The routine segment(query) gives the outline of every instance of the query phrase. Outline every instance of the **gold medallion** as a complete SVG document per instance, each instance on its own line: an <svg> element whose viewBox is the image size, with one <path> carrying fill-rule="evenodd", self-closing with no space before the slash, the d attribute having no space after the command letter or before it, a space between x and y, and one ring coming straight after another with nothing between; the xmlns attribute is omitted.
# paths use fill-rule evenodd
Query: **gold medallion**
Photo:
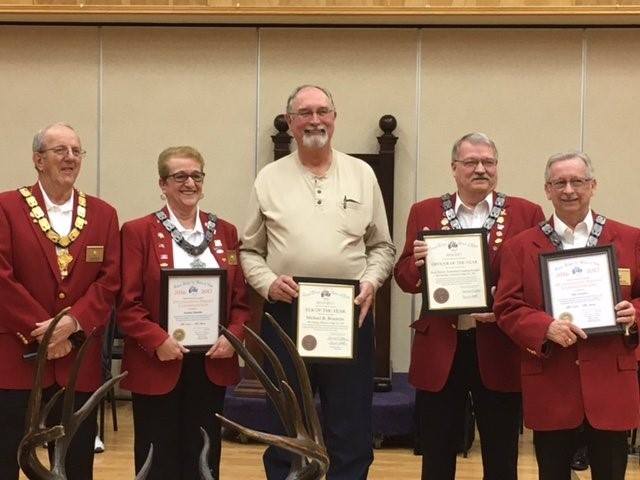
<svg viewBox="0 0 640 480"><path fill-rule="evenodd" d="M504 221L504 217L500 216L502 217L498 217L497 220L496 220L498 224L503 224L505 220Z"/></svg>
<svg viewBox="0 0 640 480"><path fill-rule="evenodd" d="M60 271L62 278L66 277L68 274L68 268L73 260L73 256L69 252L67 249L61 249L57 254L57 261Z"/></svg>
<svg viewBox="0 0 640 480"><path fill-rule="evenodd" d="M503 242L503 239L501 238L496 238L495 240L495 244L499 244Z"/></svg>
<svg viewBox="0 0 640 480"><path fill-rule="evenodd" d="M501 231L497 231L496 234L497 237L501 237L503 236L503 232Z"/></svg>
<svg viewBox="0 0 640 480"><path fill-rule="evenodd" d="M446 218L442 218L441 221L441 225L443 225L443 226L448 224L449 223L447 219Z"/></svg>

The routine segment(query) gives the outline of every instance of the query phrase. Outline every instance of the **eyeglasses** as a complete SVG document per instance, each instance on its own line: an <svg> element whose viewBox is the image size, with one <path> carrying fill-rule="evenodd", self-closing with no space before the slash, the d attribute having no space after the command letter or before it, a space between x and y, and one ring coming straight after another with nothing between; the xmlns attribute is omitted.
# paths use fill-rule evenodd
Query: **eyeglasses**
<svg viewBox="0 0 640 480"><path fill-rule="evenodd" d="M576 178L568 180L560 180L548 181L547 184L551 186L554 190L559 191L563 191L566 187L568 183L573 190L579 190L584 188L592 182L593 178Z"/></svg>
<svg viewBox="0 0 640 480"><path fill-rule="evenodd" d="M190 173L180 171L173 174L167 175L166 179L171 178L177 183L181 184L186 182L190 178L196 183L202 183L206 173L198 171Z"/></svg>
<svg viewBox="0 0 640 480"><path fill-rule="evenodd" d="M470 158L463 160L455 160L456 163L461 163L464 168L471 169L476 169L480 163L486 169L488 169L496 167L498 160L494 158L485 158L481 159Z"/></svg>
<svg viewBox="0 0 640 480"><path fill-rule="evenodd" d="M63 157L67 155L79 158L83 158L86 154L86 151L79 148L63 146L64 145L61 145L39 151L37 152L42 154L49 151L53 152L56 156Z"/></svg>
<svg viewBox="0 0 640 480"><path fill-rule="evenodd" d="M320 108L315 111L306 109L302 109L296 112L289 112L289 115L298 116L306 120L312 119L315 113L318 117L318 118L323 119L327 118L331 114L335 112L335 110L327 108Z"/></svg>

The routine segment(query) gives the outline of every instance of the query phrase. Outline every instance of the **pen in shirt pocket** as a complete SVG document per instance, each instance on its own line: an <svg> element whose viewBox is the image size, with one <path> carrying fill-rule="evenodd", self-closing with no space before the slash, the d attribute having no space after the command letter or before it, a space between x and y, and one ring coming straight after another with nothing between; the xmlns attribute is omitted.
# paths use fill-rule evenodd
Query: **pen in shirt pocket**
<svg viewBox="0 0 640 480"><path fill-rule="evenodd" d="M344 210L346 210L348 202L349 203L358 204L359 206L360 202L354 199L351 199L349 198L345 195L343 199L342 205Z"/></svg>

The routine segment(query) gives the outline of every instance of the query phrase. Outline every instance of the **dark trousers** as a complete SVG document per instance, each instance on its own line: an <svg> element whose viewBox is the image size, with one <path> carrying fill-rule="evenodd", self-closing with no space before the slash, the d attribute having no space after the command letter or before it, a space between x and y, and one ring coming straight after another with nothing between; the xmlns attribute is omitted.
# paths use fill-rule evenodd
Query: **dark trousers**
<svg viewBox="0 0 640 480"><path fill-rule="evenodd" d="M200 478L198 461L203 445L200 427L204 428L209 436L211 444L208 462L213 478L218 479L221 448L220 431L220 423L214 413L222 413L225 392L225 388L211 383L205 372L203 354L190 353L184 356L182 371L176 387L169 393L162 395L152 395L132 394L134 425L134 451L136 474L141 469L147 457L150 445L153 444L153 453L152 468L146 480L194 480Z"/></svg>
<svg viewBox="0 0 640 480"><path fill-rule="evenodd" d="M2 430L0 437L0 479L5 480L17 480L19 471L17 460L17 454L18 446L25 432L25 420L27 406L30 394L30 390L0 390L0 423ZM68 480L93 480L93 470L94 443L96 432L97 409L93 409L84 422L80 425L71 442L65 462L65 467ZM61 414L62 398L60 398L47 418L47 425L51 426L59 423ZM75 410L77 410L87 401L91 393L75 393ZM43 391L43 405L61 387L53 386ZM49 448L49 459L53 457L54 447L53 443Z"/></svg>
<svg viewBox="0 0 640 480"><path fill-rule="evenodd" d="M422 454L422 480L455 480L457 449L461 433L465 427L464 422L465 403L471 391L474 411L480 436L484 480L515 480L517 475L518 440L521 415L521 398L519 393L507 393L492 391L483 386L478 368L475 335L475 329L458 332L458 343L449 377L443 389L439 392L417 391L416 402Z"/></svg>
<svg viewBox="0 0 640 480"><path fill-rule="evenodd" d="M330 459L330 466L326 480L362 480L367 478L369 467L373 460L372 439L373 354L373 324L372 315L368 314L358 333L358 345L357 360L352 363L330 364L307 364L313 390L319 393L321 402L323 435ZM269 447L265 452L263 459L268 480L284 480L288 475L292 458L291 454L279 448ZM294 390L299 395L299 387L293 366L287 351L269 322L265 320L262 323L262 337L282 362L286 375L292 381ZM296 337L291 313L291 305L279 302L272 304L265 304L265 310L272 314L292 339ZM281 435L286 433L271 402L267 402L272 432ZM265 360L265 371L274 379L273 371Z"/></svg>
<svg viewBox="0 0 640 480"><path fill-rule="evenodd" d="M534 444L538 466L540 480L569 480L571 476L570 462L575 451L584 440L586 442L591 471L591 479L596 480L624 480L627 462L627 431L605 431L595 429L585 421L583 425L574 429L550 431L534 431Z"/></svg>

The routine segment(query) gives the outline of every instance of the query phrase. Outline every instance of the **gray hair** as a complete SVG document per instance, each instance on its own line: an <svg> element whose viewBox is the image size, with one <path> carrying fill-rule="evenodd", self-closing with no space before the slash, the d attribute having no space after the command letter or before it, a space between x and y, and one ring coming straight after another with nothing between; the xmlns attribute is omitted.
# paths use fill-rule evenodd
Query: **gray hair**
<svg viewBox="0 0 640 480"><path fill-rule="evenodd" d="M329 101L331 108L335 110L335 106L334 101L332 95L328 89L319 86L311 84L307 84L296 87L288 98L286 105L286 113L293 113L292 106L295 99L300 92L305 89L312 88L317 89L324 93Z"/></svg>
<svg viewBox="0 0 640 480"><path fill-rule="evenodd" d="M586 153L579 151L567 151L569 152L558 153L551 156L548 160L546 164L544 175L545 182L548 182L550 178L550 170L552 165L557 162L574 159L577 158L583 161L587 169L587 178L589 179L593 178L594 173L594 169L590 157Z"/></svg>
<svg viewBox="0 0 640 480"><path fill-rule="evenodd" d="M458 160L459 153L460 147L462 143L467 142L473 145L480 145L478 144L489 146L492 150L495 158L498 159L498 152L495 144L488 135L478 132L473 132L465 135L455 142L452 149L451 156L451 161L454 162Z"/></svg>
<svg viewBox="0 0 640 480"><path fill-rule="evenodd" d="M51 129L55 127L65 127L71 130L75 133L75 129L69 124L65 122L57 122L46 126L41 129L34 135L32 145L32 152L35 153L41 152L44 148L44 139L47 132Z"/></svg>

